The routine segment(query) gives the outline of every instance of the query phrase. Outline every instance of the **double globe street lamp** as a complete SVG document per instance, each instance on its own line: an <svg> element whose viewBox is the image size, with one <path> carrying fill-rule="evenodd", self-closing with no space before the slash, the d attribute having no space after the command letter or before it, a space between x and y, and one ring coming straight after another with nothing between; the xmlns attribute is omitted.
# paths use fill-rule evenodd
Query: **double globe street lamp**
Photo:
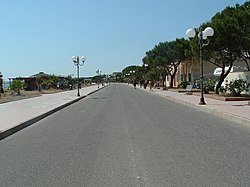
<svg viewBox="0 0 250 187"><path fill-rule="evenodd" d="M86 57L84 56L80 57L78 56L74 56L73 55L72 60L75 66L77 66L77 78L78 90L77 95L79 98L80 94L80 90L79 92L80 87L79 76L79 69L80 69L79 67L84 65L85 60L86 62Z"/></svg>
<svg viewBox="0 0 250 187"><path fill-rule="evenodd" d="M207 46L209 43L208 37L210 37L214 35L214 31L213 28L209 27L207 27L204 31L200 30L198 33L199 44L200 58L200 82L201 92L201 96L200 100L199 105L204 105L206 104L204 99L203 92L203 60L203 47ZM197 32L193 29L188 29L186 32L186 34L190 39L195 37L196 33ZM203 40L207 40L207 42L205 44Z"/></svg>

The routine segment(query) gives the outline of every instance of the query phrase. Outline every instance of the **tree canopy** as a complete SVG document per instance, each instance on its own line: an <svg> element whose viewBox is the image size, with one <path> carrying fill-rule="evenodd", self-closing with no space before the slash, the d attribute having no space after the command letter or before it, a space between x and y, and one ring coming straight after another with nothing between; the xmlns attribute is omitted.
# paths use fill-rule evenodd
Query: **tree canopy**
<svg viewBox="0 0 250 187"><path fill-rule="evenodd" d="M250 39L249 35L250 19L249 15L250 13L249 6L249 2L248 2L240 6L238 4L233 7L227 7L221 12L219 12L212 17L211 21L202 24L197 30L204 30L204 28L208 26L212 27L215 31L214 36L210 38L209 44L206 48L203 53L204 55L204 59L221 68L223 68L216 87L216 93L219 94L219 89L225 78L229 74L234 63L236 63L237 59L244 57L244 53L245 54L250 51L249 44ZM196 40L192 41L193 52L197 54L197 50L195 50L197 47ZM225 69L226 66L229 66L228 70Z"/></svg>
<svg viewBox="0 0 250 187"><path fill-rule="evenodd" d="M221 85L225 78L229 73L234 63L241 58L246 61L246 65L249 71L250 51L250 0L242 5L237 4L232 7L227 7L222 11L214 15L210 21L201 24L196 30L198 32L203 30L210 25L215 31L214 36L210 38L209 44L203 52L203 58L215 65L222 68L222 72L219 79L216 89L217 94ZM181 38L174 41L166 42L161 42L152 49L146 53L146 57L142 58L144 63L148 63L156 67L161 67L165 71L165 75L170 75L171 78L170 83L170 87L173 87L173 81L176 75L177 69L181 62L184 62L191 59L198 60L199 54L198 36L196 38L190 41ZM226 71L225 69L226 65L230 68Z"/></svg>
<svg viewBox="0 0 250 187"><path fill-rule="evenodd" d="M144 64L148 64L151 67L159 68L158 69L163 77L167 76L165 75L170 75L171 78L170 83L170 87L173 87L173 81L176 75L178 66L180 65L180 63L185 61L186 60L191 58L191 48L188 40L187 40L183 38L178 38L174 41L166 42L161 42L157 45L151 50L146 52L146 56L143 59Z"/></svg>
<svg viewBox="0 0 250 187"><path fill-rule="evenodd" d="M222 83L231 70L232 66L240 60L245 60L247 69L250 71L250 1L246 1L243 5L236 4L235 6L228 6L222 11L215 14L211 19L211 20L201 24L198 28L195 29L197 33L204 30L208 26L213 28L215 32L213 37L209 37L209 45L207 45L203 51L203 59L221 68L223 68L216 87L216 93L219 93L219 89ZM190 41L183 38L177 38L176 40L172 41L161 42L145 53L145 56L142 60L144 65L148 64L147 71L143 67L141 72L147 73L149 71L148 75L152 80L152 75L160 75L163 81L168 74L171 78L170 83L170 87L173 87L173 81L176 75L178 66L182 63L192 60L195 61L199 59L199 52L198 37L196 37ZM137 69L137 66L129 66L122 71L123 75ZM229 70L226 70L225 66L229 66ZM208 40L203 42L207 44Z"/></svg>

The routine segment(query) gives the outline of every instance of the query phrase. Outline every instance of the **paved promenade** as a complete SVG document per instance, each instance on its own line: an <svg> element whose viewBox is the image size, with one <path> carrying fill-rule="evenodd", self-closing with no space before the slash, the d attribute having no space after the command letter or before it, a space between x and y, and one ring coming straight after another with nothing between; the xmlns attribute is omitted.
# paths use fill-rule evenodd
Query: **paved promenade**
<svg viewBox="0 0 250 187"><path fill-rule="evenodd" d="M43 118L77 101L98 90L97 86L93 86L80 89L81 97L76 97L77 90L68 91L52 94L45 94L41 96L33 98L16 101L0 104L0 140L8 136L21 129L26 127ZM200 96L194 95L186 95L185 93L181 93L170 91L164 91L159 89L155 89L152 91L141 89L143 90L175 101L213 114L227 119L237 123L250 126L250 106L248 105L249 101L223 101L207 98L205 98L206 105L198 105Z"/></svg>
<svg viewBox="0 0 250 187"><path fill-rule="evenodd" d="M77 90L72 90L58 93L50 94L44 94L40 96L32 98L21 100L0 104L0 140L8 136L21 129L26 127L63 108L77 101L98 90L97 84L93 86L80 89L80 93L81 97L77 97Z"/></svg>
<svg viewBox="0 0 250 187"><path fill-rule="evenodd" d="M220 117L225 118L231 121L245 125L248 125L250 128L250 101L223 101L204 97L205 99L206 105L199 105L200 97L200 95L188 95L185 93L180 93L173 91L166 91L158 89L154 89L153 91L149 91L149 88L145 90L154 94L159 95L164 97L189 106L196 108L203 111L211 113Z"/></svg>

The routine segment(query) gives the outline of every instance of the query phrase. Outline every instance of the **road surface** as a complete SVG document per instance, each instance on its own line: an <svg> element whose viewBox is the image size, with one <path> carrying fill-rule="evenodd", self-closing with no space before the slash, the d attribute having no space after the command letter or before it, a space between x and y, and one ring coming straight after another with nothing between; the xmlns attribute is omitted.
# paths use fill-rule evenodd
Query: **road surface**
<svg viewBox="0 0 250 187"><path fill-rule="evenodd" d="M24 186L93 186L108 187L147 186L151 187L180 186L250 186L250 129L189 107L132 87L120 84L112 84L107 87L68 107L7 138L0 141L0 176L1 186Z"/></svg>

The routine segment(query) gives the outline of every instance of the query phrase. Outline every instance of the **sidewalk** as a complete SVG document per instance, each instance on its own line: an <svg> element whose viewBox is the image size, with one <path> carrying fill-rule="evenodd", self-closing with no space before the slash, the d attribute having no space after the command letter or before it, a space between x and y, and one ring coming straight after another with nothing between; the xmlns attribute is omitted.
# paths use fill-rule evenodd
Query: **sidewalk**
<svg viewBox="0 0 250 187"><path fill-rule="evenodd" d="M98 90L98 85L87 87L80 89L80 93L81 97L77 97L77 90L72 90L58 93L50 94L44 94L40 96L27 99L0 104L0 140L28 126L36 122L57 111L75 102L102 88L101 86Z"/></svg>
<svg viewBox="0 0 250 187"><path fill-rule="evenodd" d="M226 119L234 122L249 126L250 128L250 107L249 103L250 101L223 101L204 97L205 99L206 105L199 105L200 97L199 95L188 95L184 93L180 93L173 91L167 91L160 89L154 89L153 91L149 91L149 88L145 90L151 93L162 96L168 99L174 100L175 101L195 108L212 114ZM141 89L144 90L146 89Z"/></svg>

